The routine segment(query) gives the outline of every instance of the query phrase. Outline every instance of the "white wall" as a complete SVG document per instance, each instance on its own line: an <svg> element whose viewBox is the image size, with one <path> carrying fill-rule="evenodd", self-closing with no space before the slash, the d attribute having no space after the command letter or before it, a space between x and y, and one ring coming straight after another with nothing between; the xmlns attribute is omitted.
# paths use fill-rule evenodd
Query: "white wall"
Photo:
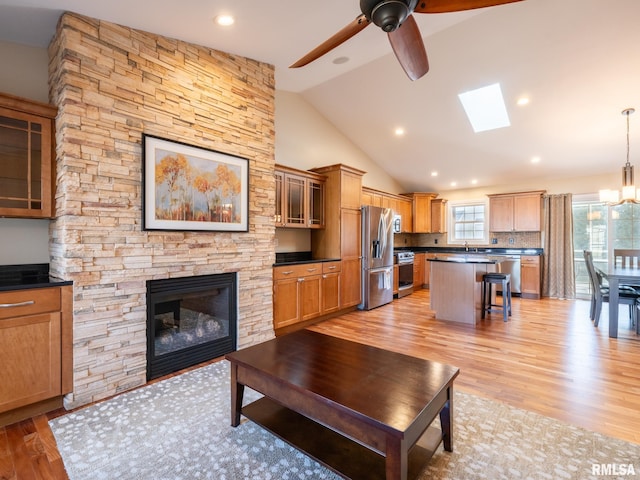
<svg viewBox="0 0 640 480"><path fill-rule="evenodd" d="M288 92L276 91L276 163L303 170L335 164L344 164L367 172L363 178L363 185L390 193L400 193L404 191L402 187L347 138L311 105L298 94Z"/></svg>
<svg viewBox="0 0 640 480"><path fill-rule="evenodd" d="M43 102L48 102L48 55L46 49L42 48L29 47L0 41L0 62L3 66L0 70L0 91L9 94ZM15 219L0 218L0 265L7 265L49 262L48 234L49 220Z"/></svg>

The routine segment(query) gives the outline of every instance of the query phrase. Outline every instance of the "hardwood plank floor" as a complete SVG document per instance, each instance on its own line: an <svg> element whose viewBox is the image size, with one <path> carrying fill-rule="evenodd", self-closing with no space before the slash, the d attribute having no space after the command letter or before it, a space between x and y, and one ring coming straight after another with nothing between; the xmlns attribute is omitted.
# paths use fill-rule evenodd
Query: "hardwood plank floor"
<svg viewBox="0 0 640 480"><path fill-rule="evenodd" d="M589 303L585 301L533 300L513 299L513 314L509 322L503 323L501 314L495 314L475 327L436 320L429 308L429 291L423 290L384 306L367 312L357 311L311 326L312 330L456 366L462 370L456 381L456 388L628 441L640 443L640 337L630 328L626 310L621 309L619 339L609 339L606 305L603 310L599 327L595 328L589 318ZM47 420L60 415L65 411L56 411L0 429L0 480L63 480L67 478Z"/></svg>

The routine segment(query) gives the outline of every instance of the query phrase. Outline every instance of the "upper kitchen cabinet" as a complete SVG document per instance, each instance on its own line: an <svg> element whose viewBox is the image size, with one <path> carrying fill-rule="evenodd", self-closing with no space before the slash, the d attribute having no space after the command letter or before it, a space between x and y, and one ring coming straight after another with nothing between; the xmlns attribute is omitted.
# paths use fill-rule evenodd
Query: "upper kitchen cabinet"
<svg viewBox="0 0 640 480"><path fill-rule="evenodd" d="M541 231L542 196L545 191L531 191L518 193L489 195L490 205L490 231L495 232L524 232Z"/></svg>
<svg viewBox="0 0 640 480"><path fill-rule="evenodd" d="M424 193L410 193L404 194L412 199L412 214L413 226L412 233L432 233L431 210L431 201L437 197L437 193Z"/></svg>
<svg viewBox="0 0 640 480"><path fill-rule="evenodd" d="M312 228L324 228L325 224L325 176L317 174L298 170L287 167L276 165L275 175L276 183L276 206L275 221L277 227Z"/></svg>
<svg viewBox="0 0 640 480"><path fill-rule="evenodd" d="M431 233L446 233L446 206L447 200L443 199L436 198L431 200Z"/></svg>
<svg viewBox="0 0 640 480"><path fill-rule="evenodd" d="M0 93L0 217L49 218L53 217L54 143L54 121L58 110L50 105Z"/></svg>
<svg viewBox="0 0 640 480"><path fill-rule="evenodd" d="M412 232L412 200L403 195L392 194L376 190L369 187L362 186L362 205L367 205L376 206L384 208L391 208L395 214L401 216L401 233L407 233Z"/></svg>

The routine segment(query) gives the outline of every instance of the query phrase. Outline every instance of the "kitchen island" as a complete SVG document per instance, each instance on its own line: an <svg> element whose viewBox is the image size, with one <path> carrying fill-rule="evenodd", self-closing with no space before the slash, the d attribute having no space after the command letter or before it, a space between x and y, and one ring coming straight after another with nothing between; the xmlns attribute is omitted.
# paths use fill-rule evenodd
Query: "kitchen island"
<svg viewBox="0 0 640 480"><path fill-rule="evenodd" d="M482 292L482 277L486 273L499 271L500 257L491 257L472 254L468 255L445 255L430 259L430 294L431 308L435 313L436 319L463 323L473 325L481 318Z"/></svg>

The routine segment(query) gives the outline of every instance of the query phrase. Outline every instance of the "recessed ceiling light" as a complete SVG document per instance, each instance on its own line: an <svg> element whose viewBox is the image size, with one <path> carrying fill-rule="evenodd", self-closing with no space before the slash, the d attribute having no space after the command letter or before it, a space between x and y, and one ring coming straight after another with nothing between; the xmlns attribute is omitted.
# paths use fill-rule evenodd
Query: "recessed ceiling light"
<svg viewBox="0 0 640 480"><path fill-rule="evenodd" d="M476 185L478 182L478 180L476 179L472 179L471 182L471 184Z"/></svg>
<svg viewBox="0 0 640 480"><path fill-rule="evenodd" d="M457 182L453 181L455 182L451 182L450 185L450 186L454 187L457 186Z"/></svg>
<svg viewBox="0 0 640 480"><path fill-rule="evenodd" d="M459 98L462 103L473 129L475 133L510 126L510 123L499 82L491 85L459 94Z"/></svg>
<svg viewBox="0 0 640 480"><path fill-rule="evenodd" d="M229 26L234 24L235 20L233 16L231 15L226 14L222 14L215 17L214 16L214 21L217 25L224 26Z"/></svg>
<svg viewBox="0 0 640 480"><path fill-rule="evenodd" d="M349 57L343 56L339 57L338 57L333 60L332 63L337 64L337 65L346 63L350 60Z"/></svg>
<svg viewBox="0 0 640 480"><path fill-rule="evenodd" d="M539 156L535 156L531 158L531 163L535 164L540 163L541 159Z"/></svg>
<svg viewBox="0 0 640 480"><path fill-rule="evenodd" d="M528 97L522 97L517 100L517 105L522 106L529 104L529 100L530 101Z"/></svg>
<svg viewBox="0 0 640 480"><path fill-rule="evenodd" d="M438 176L438 172L436 171L432 171L431 174L432 177L436 177Z"/></svg>
<svg viewBox="0 0 640 480"><path fill-rule="evenodd" d="M396 136L402 136L406 133L405 132L404 128L400 127L397 127L394 132Z"/></svg>

